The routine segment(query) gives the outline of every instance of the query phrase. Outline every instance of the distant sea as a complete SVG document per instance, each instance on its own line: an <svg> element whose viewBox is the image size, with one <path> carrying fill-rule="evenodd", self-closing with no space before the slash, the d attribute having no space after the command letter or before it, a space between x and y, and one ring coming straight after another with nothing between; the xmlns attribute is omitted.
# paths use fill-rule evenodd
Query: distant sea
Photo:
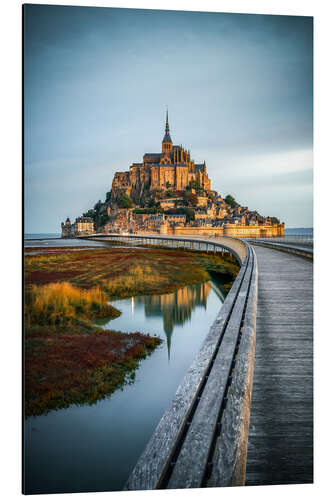
<svg viewBox="0 0 333 500"><path fill-rule="evenodd" d="M304 236L313 237L313 227L311 228L285 228L285 236L296 236L294 235Z"/></svg>
<svg viewBox="0 0 333 500"><path fill-rule="evenodd" d="M24 233L24 239L33 239L35 238L39 239L44 238L60 238L62 234L58 233Z"/></svg>
<svg viewBox="0 0 333 500"><path fill-rule="evenodd" d="M105 246L105 242L98 242L81 240L73 238L61 239L61 233L24 233L24 248L35 247L41 247L50 248L59 246L64 247L78 247L83 246L96 247Z"/></svg>
<svg viewBox="0 0 333 500"><path fill-rule="evenodd" d="M313 228L285 228L285 236L296 235L313 236ZM39 238L37 239L46 238L60 238L62 234L58 233L25 233L24 235L24 239L30 239Z"/></svg>

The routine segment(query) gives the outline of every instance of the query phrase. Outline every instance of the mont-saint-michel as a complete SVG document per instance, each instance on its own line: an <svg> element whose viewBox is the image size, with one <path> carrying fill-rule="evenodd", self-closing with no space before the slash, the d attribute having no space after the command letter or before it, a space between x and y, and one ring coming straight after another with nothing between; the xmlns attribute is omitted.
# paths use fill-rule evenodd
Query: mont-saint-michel
<svg viewBox="0 0 333 500"><path fill-rule="evenodd" d="M212 181L209 177L206 162L196 163L189 150L182 146L174 144L171 135L167 110L166 114L165 131L160 152L145 153L141 162L133 162L128 171L115 173L110 191L106 193L105 202L98 201L94 207L71 223L69 218L61 225L62 237L75 237L99 232L108 233L152 233L176 235L228 236L239 237L269 237L284 236L284 223L274 216L264 216L246 206L241 206L231 194L223 197L212 188Z"/></svg>
<svg viewBox="0 0 333 500"><path fill-rule="evenodd" d="M161 10L106 8L27 4L23 5L24 165L25 194L23 365L23 494L44 494L205 488L205 499L216 493L216 487L284 485L313 483L313 265L312 190L313 118L313 19L305 16L240 14L171 10L167 2Z"/></svg>

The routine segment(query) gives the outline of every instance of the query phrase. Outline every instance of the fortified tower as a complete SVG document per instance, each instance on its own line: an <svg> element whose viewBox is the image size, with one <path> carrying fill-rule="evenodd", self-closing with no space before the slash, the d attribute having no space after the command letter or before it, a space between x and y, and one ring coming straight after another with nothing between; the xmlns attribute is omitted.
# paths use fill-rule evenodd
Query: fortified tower
<svg viewBox="0 0 333 500"><path fill-rule="evenodd" d="M61 225L62 233L62 238L72 237L72 225L68 216L64 224L62 221Z"/></svg>

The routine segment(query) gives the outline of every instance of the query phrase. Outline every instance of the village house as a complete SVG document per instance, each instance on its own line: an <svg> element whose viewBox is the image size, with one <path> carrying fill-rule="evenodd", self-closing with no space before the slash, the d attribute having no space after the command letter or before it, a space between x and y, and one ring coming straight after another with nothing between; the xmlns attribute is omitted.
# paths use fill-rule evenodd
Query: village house
<svg viewBox="0 0 333 500"><path fill-rule="evenodd" d="M206 219L212 218L213 216L206 213L208 212L204 211L196 211L195 214L195 221L199 220L203 220L202 221Z"/></svg>
<svg viewBox="0 0 333 500"><path fill-rule="evenodd" d="M165 218L164 214L160 214L156 215L151 215L145 220L144 225L144 229L148 231L155 231L159 232L161 227L165 222Z"/></svg>
<svg viewBox="0 0 333 500"><path fill-rule="evenodd" d="M222 217L222 218L226 216L228 212L226 208L222 207L218 207L216 210L216 217Z"/></svg>
<svg viewBox="0 0 333 500"><path fill-rule="evenodd" d="M198 201L197 206L200 207L206 207L208 202L208 197L206 196L198 196Z"/></svg>
<svg viewBox="0 0 333 500"><path fill-rule="evenodd" d="M88 217L77 217L73 225L74 227L74 234L77 236L93 234L94 232L94 222L92 218Z"/></svg>
<svg viewBox="0 0 333 500"><path fill-rule="evenodd" d="M163 199L159 201L161 208L162 208L166 210L170 208L174 208L176 205L178 203L182 201L182 198L178 197L177 198L173 198Z"/></svg>
<svg viewBox="0 0 333 500"><path fill-rule="evenodd" d="M71 237L87 235L94 233L94 222L92 218L88 217L78 217L72 225L69 218L66 219L66 222L61 224L62 232L62 238L66 238Z"/></svg>
<svg viewBox="0 0 333 500"><path fill-rule="evenodd" d="M169 224L174 223L172 224L181 225L186 223L186 215L182 214L167 214L166 216L165 214L165 218Z"/></svg>

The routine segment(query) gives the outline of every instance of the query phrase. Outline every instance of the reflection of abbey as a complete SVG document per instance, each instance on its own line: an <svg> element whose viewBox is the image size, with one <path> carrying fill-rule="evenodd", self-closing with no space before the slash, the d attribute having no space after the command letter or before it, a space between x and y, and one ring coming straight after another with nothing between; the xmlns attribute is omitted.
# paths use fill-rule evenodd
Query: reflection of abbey
<svg viewBox="0 0 333 500"><path fill-rule="evenodd" d="M167 337L168 353L170 357L171 341L171 336L175 325L181 325L190 320L192 312L197 305L206 308L208 296L211 290L211 282L192 284L168 294L140 296L132 298L136 304L144 303L145 314L147 317L162 316L164 329ZM223 297L222 291L218 291L221 298Z"/></svg>
<svg viewBox="0 0 333 500"><path fill-rule="evenodd" d="M262 216L256 211L240 205L229 195L224 198L211 188L211 182L208 176L206 163L195 163L189 151L178 145L174 145L171 137L167 111L164 137L162 141L161 153L145 153L141 163L133 163L126 172L115 172L111 189L106 195L106 199L95 204L94 208L85 213L71 225L69 218L62 226L62 237L71 237L95 232L112 233L152 233L190 235L225 235L239 237L271 237L284 235L284 225L275 217Z"/></svg>
<svg viewBox="0 0 333 500"><path fill-rule="evenodd" d="M191 158L190 151L186 150L181 146L173 144L170 134L167 112L166 121L165 134L162 143L162 151L159 153L146 153L143 157L142 163L133 163L130 167L129 172L116 172L112 185L112 191L115 195L118 190L125 192L129 196L140 197L146 188L151 192L163 190L183 191L188 186L194 183L205 190L210 191L211 185L207 174L205 162L201 164L195 164L193 159Z"/></svg>

